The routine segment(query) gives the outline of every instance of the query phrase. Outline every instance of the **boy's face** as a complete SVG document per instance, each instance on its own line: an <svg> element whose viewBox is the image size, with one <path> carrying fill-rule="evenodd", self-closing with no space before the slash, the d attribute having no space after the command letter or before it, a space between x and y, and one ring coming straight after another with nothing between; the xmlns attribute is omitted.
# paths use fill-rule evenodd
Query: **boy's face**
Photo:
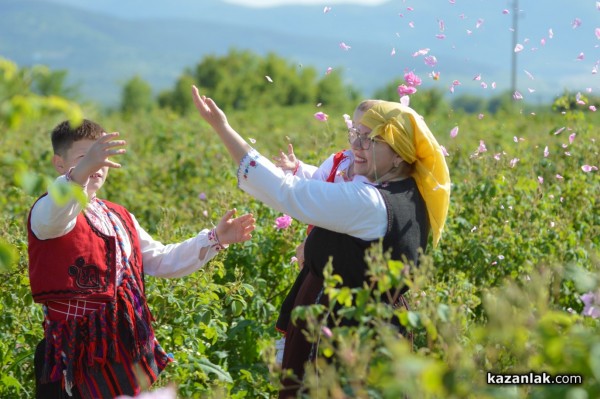
<svg viewBox="0 0 600 399"><path fill-rule="evenodd" d="M65 174L72 168L76 166L87 153L90 148L95 142L95 140L85 139L73 142L71 148L67 150L65 155L63 156L55 154L54 156L53 163L58 173ZM102 186L107 177L109 168L106 166L100 169L89 176L89 181L87 187L88 196L91 198Z"/></svg>

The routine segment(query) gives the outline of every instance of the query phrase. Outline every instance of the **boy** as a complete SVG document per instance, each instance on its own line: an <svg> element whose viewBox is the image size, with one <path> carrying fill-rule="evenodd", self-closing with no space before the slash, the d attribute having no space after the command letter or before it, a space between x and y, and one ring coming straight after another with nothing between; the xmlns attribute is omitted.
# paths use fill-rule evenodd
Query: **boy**
<svg viewBox="0 0 600 399"><path fill-rule="evenodd" d="M108 158L126 153L124 140L117 140L119 133L107 133L99 124L85 119L79 127L71 126L68 121L62 122L52 130L53 165L60 175L53 184L77 184L89 201L85 209L73 198L65 204L57 204L49 194L41 196L31 208L28 223L30 283L34 300L44 306L44 337L35 352L36 398L113 398L119 395L137 395L142 387L151 385L171 360L156 340L151 324L152 318L145 298L143 275L148 274L159 277L181 277L196 271L229 244L249 240L254 227L254 218L249 214L233 219L234 210L227 211L215 229L202 231L196 236L180 243L165 245L152 239L124 207L96 197L96 192L104 185L109 169L122 166Z"/></svg>

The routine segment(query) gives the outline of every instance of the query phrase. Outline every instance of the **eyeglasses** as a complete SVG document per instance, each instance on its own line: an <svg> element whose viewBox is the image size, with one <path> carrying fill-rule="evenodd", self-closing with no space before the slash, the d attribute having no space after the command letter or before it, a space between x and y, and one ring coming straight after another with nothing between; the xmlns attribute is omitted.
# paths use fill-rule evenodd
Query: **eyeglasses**
<svg viewBox="0 0 600 399"><path fill-rule="evenodd" d="M369 133L362 134L355 128L348 128L348 140L351 146L354 146L354 144L358 139L358 145L360 149L366 150L370 149L372 143L377 141L381 142L383 140L372 137L367 137Z"/></svg>

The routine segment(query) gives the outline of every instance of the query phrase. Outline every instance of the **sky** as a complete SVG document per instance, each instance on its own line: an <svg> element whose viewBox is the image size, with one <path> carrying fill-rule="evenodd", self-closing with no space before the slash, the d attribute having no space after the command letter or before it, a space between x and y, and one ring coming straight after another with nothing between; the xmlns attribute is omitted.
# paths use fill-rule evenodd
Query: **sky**
<svg viewBox="0 0 600 399"><path fill-rule="evenodd" d="M328 0L326 3L322 0L224 0L228 3L249 7L257 7L255 8L295 5L303 5L307 6L312 5L322 5L326 7L330 5L349 4L354 4L374 6L389 2L391 0Z"/></svg>

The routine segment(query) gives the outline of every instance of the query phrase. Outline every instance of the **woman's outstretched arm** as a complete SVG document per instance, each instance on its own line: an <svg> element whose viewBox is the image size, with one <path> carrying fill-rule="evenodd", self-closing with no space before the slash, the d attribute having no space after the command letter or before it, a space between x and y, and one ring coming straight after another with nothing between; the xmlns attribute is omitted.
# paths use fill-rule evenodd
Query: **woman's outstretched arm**
<svg viewBox="0 0 600 399"><path fill-rule="evenodd" d="M252 148L229 124L225 114L216 104L212 99L200 94L196 86L192 86L192 94L195 105L203 119L208 122L220 137L236 164L239 164L243 158Z"/></svg>

